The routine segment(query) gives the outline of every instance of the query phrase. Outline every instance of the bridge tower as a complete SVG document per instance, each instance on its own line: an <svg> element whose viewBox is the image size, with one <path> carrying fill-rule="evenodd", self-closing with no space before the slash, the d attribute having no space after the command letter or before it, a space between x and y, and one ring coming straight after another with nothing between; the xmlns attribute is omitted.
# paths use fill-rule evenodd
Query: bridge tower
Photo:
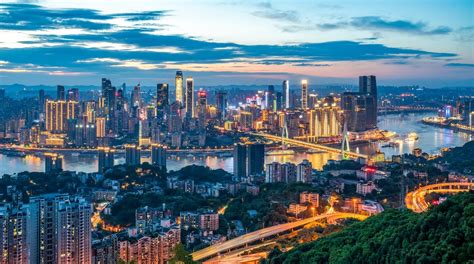
<svg viewBox="0 0 474 264"><path fill-rule="evenodd" d="M285 143L285 139L288 139L288 130L286 118L286 113L284 116L284 125L282 129L282 136L281 134L282 140L281 139L282 144L282 148L284 151L287 147L287 145Z"/></svg>
<svg viewBox="0 0 474 264"><path fill-rule="evenodd" d="M347 128L347 122L344 118L344 123L342 137L341 149L341 153L342 159L346 160L349 159L349 155L345 152L350 152L349 137L348 131Z"/></svg>

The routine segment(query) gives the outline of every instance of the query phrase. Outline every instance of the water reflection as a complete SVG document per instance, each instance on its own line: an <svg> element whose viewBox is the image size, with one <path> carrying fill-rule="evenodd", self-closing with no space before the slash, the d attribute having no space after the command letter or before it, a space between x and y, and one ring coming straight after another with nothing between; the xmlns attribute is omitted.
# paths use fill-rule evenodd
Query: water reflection
<svg viewBox="0 0 474 264"><path fill-rule="evenodd" d="M428 153L435 153L444 147L462 146L467 141L472 140L472 136L465 133L425 125L419 122L422 118L433 114L409 114L407 115L387 115L379 118L379 127L386 130L393 131L402 137L407 135L411 132L415 132L419 135L419 140L409 142L402 140L399 147L391 148L380 148L387 143L384 142L353 146L351 148L355 151L366 154L372 154L379 150L384 151L386 158L404 153L409 153L415 148L419 148ZM168 158L167 164L169 170L178 170L183 167L193 164L200 165L205 165L214 169L221 168L232 173L233 167L233 157L202 156L190 155L182 157L172 156ZM16 173L24 171L44 171L44 162L43 158L28 155L24 158L18 157L10 157L0 154L0 175ZM270 156L265 157L266 163L275 162L288 162L299 163L305 158L312 162L314 168L319 169L330 159L337 159L339 155L327 153L312 153L298 152L294 155ZM97 156L92 155L84 156L65 155L63 165L66 170L90 172L96 172L98 164ZM124 157L117 157L114 164L121 164L125 162ZM150 162L150 157L143 157L142 162Z"/></svg>

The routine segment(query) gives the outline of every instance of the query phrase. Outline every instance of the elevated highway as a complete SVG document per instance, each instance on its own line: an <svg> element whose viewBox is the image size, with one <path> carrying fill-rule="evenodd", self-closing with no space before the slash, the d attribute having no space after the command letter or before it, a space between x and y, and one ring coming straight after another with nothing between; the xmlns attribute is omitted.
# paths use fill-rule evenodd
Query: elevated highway
<svg viewBox="0 0 474 264"><path fill-rule="evenodd" d="M344 219L353 218L363 220L367 218L367 216L358 214L337 212L332 212L289 223L281 224L261 229L238 237L221 243L216 244L195 252L191 254L194 261L202 261L206 259L226 252L255 242L264 240L266 238L274 236L279 234L308 224L317 221L328 219L332 220L337 219Z"/></svg>
<svg viewBox="0 0 474 264"><path fill-rule="evenodd" d="M305 148L328 152L342 155L342 153L341 149L326 146L318 144L306 142L294 139L285 138L284 141L289 144L295 146L303 147ZM264 133L248 133L255 136L260 136L270 140L277 141L281 142L283 137ZM345 151L345 155L346 155L351 158L362 158L368 160L369 156L367 155L349 151Z"/></svg>
<svg viewBox="0 0 474 264"><path fill-rule="evenodd" d="M433 184L418 188L417 190L408 193L405 198L405 203L408 209L418 213L426 211L430 205L425 201L425 196L429 193L433 192L440 193L456 193L469 191L474 189L474 183L470 182L449 182L447 183L441 183Z"/></svg>

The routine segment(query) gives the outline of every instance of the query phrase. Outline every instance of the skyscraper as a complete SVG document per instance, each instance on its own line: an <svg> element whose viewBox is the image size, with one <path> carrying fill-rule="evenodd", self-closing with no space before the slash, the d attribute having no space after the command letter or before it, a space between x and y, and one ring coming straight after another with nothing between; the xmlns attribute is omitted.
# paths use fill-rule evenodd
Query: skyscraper
<svg viewBox="0 0 474 264"><path fill-rule="evenodd" d="M196 116L198 117L199 125L203 129L206 125L207 104L207 92L203 90L199 90L201 91L198 91L197 108L197 112Z"/></svg>
<svg viewBox="0 0 474 264"><path fill-rule="evenodd" d="M301 85L301 108L303 109L307 109L308 107L308 85L307 80L302 80Z"/></svg>
<svg viewBox="0 0 474 264"><path fill-rule="evenodd" d="M0 224L1 228L0 239L0 263L35 263L33 262L28 262L28 248L27 237L28 233L27 226L27 217L28 219L27 211L28 207L23 205L17 206L10 204L6 204L0 207Z"/></svg>
<svg viewBox="0 0 474 264"><path fill-rule="evenodd" d="M246 146L242 144L237 144L234 146L233 155L233 168L234 176L235 176L239 179L246 177L247 173L246 164L246 154L247 156Z"/></svg>
<svg viewBox="0 0 474 264"><path fill-rule="evenodd" d="M227 93L224 91L217 91L216 94L216 100L217 110L220 118L222 119L226 116L227 102Z"/></svg>
<svg viewBox="0 0 474 264"><path fill-rule="evenodd" d="M377 126L377 117L378 113L377 102L377 93L376 76L359 76L359 93L365 96L366 100L366 115L367 113L366 122L366 129L375 129Z"/></svg>
<svg viewBox="0 0 474 264"><path fill-rule="evenodd" d="M55 153L46 153L44 154L45 160L45 173L47 174L53 172L58 172L62 171L63 168L62 167L63 156L59 155Z"/></svg>
<svg viewBox="0 0 474 264"><path fill-rule="evenodd" d="M285 109L289 109L290 107L290 95L289 84L289 80L284 80L282 84L282 96L283 108Z"/></svg>
<svg viewBox="0 0 474 264"><path fill-rule="evenodd" d="M126 158L126 165L130 166L131 165L137 165L141 164L141 157L140 148L132 144L127 144L126 146L125 144Z"/></svg>
<svg viewBox="0 0 474 264"><path fill-rule="evenodd" d="M162 110L167 106L169 105L169 88L167 83L161 83L157 85L157 99L156 106L157 110Z"/></svg>
<svg viewBox="0 0 474 264"><path fill-rule="evenodd" d="M181 102L179 103L183 104L183 75L182 71L178 71L176 72L175 81L175 93L176 101Z"/></svg>
<svg viewBox="0 0 474 264"><path fill-rule="evenodd" d="M134 86L134 89L132 91L131 102L131 106L134 107L140 107L141 105L141 87L139 83L138 85Z"/></svg>
<svg viewBox="0 0 474 264"><path fill-rule="evenodd" d="M111 168L114 166L114 150L107 147L98 147L98 172L103 173L104 173L106 169Z"/></svg>
<svg viewBox="0 0 474 264"><path fill-rule="evenodd" d="M79 99L79 90L76 88L71 88L73 89L69 89L67 93L67 100L70 101L77 101L78 103Z"/></svg>
<svg viewBox="0 0 474 264"><path fill-rule="evenodd" d="M65 132L67 125L67 119L75 119L77 116L77 102L73 101L52 101L46 100L46 107L45 111L46 115L46 130L54 133L58 133Z"/></svg>
<svg viewBox="0 0 474 264"><path fill-rule="evenodd" d="M265 108L269 110L274 111L274 96L275 90L273 85L269 85L268 88L268 89L265 93Z"/></svg>
<svg viewBox="0 0 474 264"><path fill-rule="evenodd" d="M31 197L28 207L29 216L27 222L28 235L27 239L30 252L30 263L82 263L87 264L91 263L91 221L92 209L91 204L81 197L71 196L64 194L47 194L39 196Z"/></svg>
<svg viewBox="0 0 474 264"><path fill-rule="evenodd" d="M65 98L65 87L61 85L57 85L57 100L63 100L64 102Z"/></svg>
<svg viewBox="0 0 474 264"><path fill-rule="evenodd" d="M254 143L256 144L251 144L247 145L247 176L250 176L260 174L264 172L265 154L265 149L263 144Z"/></svg>
<svg viewBox="0 0 474 264"><path fill-rule="evenodd" d="M185 111L186 117L191 118L195 116L194 111L194 81L192 77L188 77L187 79L186 77L186 85L185 104Z"/></svg>
<svg viewBox="0 0 474 264"><path fill-rule="evenodd" d="M153 144L152 147L152 154L151 152L152 160L152 164L161 168L161 169L166 170L166 161L167 157L166 148L163 147L163 145L157 144Z"/></svg>

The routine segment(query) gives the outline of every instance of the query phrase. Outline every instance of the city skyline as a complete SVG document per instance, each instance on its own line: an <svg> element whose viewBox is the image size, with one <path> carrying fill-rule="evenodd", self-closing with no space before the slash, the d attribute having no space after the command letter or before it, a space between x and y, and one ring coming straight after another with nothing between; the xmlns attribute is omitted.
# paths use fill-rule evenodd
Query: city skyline
<svg viewBox="0 0 474 264"><path fill-rule="evenodd" d="M293 3L289 1L257 2L155 3L147 3L123 1L113 6L97 1L66 2L50 0L40 1L10 1L0 4L0 31L4 37L0 42L0 84L22 83L28 85L46 84L83 85L96 85L101 77L111 78L116 83L140 83L153 86L159 83L173 83L173 76L177 70L185 71L185 78L193 75L197 87L202 85L249 84L277 84L287 79L294 80L308 79L309 84L357 83L353 76L376 74L381 85L419 85L437 88L445 86L469 86L474 79L472 41L474 29L471 13L474 6L469 0L434 4L426 2L411 3L408 9L404 1L343 2L336 5L321 1L315 2L304 1Z"/></svg>

